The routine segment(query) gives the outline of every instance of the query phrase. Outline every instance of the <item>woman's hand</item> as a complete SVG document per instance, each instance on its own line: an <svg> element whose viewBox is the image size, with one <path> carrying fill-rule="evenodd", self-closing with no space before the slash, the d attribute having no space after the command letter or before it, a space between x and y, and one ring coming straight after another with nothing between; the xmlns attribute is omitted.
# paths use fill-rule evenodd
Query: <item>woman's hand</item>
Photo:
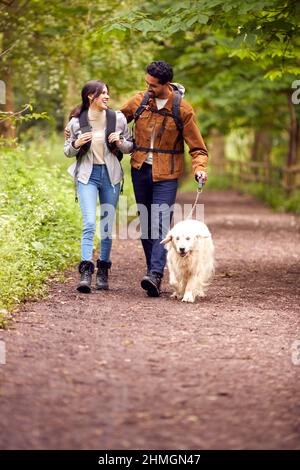
<svg viewBox="0 0 300 470"><path fill-rule="evenodd" d="M75 140L74 144L75 148L78 148L90 141L91 141L92 137L92 132L87 132L82 134Z"/></svg>
<svg viewBox="0 0 300 470"><path fill-rule="evenodd" d="M120 137L120 133L118 132L112 132L108 137L109 144L110 143L115 143L118 148L122 143L122 139Z"/></svg>
<svg viewBox="0 0 300 470"><path fill-rule="evenodd" d="M65 139L66 139L70 138L71 134L70 129L69 131L68 127L65 127L64 131L64 135Z"/></svg>

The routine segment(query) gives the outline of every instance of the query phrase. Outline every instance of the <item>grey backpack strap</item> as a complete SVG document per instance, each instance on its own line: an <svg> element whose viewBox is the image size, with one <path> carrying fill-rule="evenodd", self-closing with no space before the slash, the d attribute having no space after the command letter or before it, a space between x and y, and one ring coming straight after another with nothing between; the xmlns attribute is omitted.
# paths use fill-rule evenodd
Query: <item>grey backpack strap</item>
<svg viewBox="0 0 300 470"><path fill-rule="evenodd" d="M90 141L81 146L76 156L76 164L74 172L74 182L75 198L75 202L78 202L78 193L77 189L78 183L78 175L79 169L82 159L83 156L87 153L90 148L91 144L91 141ZM90 132L92 129L89 122L88 117L88 110L84 110L79 116L79 122L80 130L82 134L88 132Z"/></svg>
<svg viewBox="0 0 300 470"><path fill-rule="evenodd" d="M79 120L80 130L82 134L87 132L91 132L92 129L88 119L88 110L84 110L79 116ZM91 144L91 141L90 141L81 146L79 151L77 155L77 161L79 158L80 160L83 155L87 153L90 148Z"/></svg>
<svg viewBox="0 0 300 470"><path fill-rule="evenodd" d="M110 151L111 152L117 157L119 161L121 161L123 157L123 153L119 150L115 143L109 143L108 138L108 136L112 133L116 131L116 120L117 118L116 111L113 110L108 108L106 111L106 127L105 140L106 144Z"/></svg>
<svg viewBox="0 0 300 470"><path fill-rule="evenodd" d="M91 127L88 118L88 110L84 110L79 116L80 131L83 133L89 132L91 131Z"/></svg>
<svg viewBox="0 0 300 470"><path fill-rule="evenodd" d="M106 112L106 129L105 138L106 144L110 151L113 152L116 148L116 144L114 143L109 143L108 138L108 136L116 130L116 113L115 111L111 109L107 109Z"/></svg>
<svg viewBox="0 0 300 470"><path fill-rule="evenodd" d="M149 93L147 91L144 95L142 100L134 115L134 121L136 122L139 118L142 113L145 109L145 108L149 101L150 97Z"/></svg>
<svg viewBox="0 0 300 470"><path fill-rule="evenodd" d="M183 124L180 113L180 106L182 98L182 95L176 90L174 90L174 96L172 110L173 118L175 122L177 128L180 133L184 132L183 131Z"/></svg>

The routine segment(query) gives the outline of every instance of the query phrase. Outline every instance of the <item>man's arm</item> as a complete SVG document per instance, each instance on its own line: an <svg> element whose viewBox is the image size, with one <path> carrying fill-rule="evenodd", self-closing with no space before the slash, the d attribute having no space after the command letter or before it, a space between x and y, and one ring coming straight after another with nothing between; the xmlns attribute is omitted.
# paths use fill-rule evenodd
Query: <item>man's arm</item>
<svg viewBox="0 0 300 470"><path fill-rule="evenodd" d="M187 105L183 113L183 137L189 148L189 152L192 158L192 163L195 176L202 174L204 181L207 179L207 170L208 152L199 129L196 122L195 114L191 106Z"/></svg>
<svg viewBox="0 0 300 470"><path fill-rule="evenodd" d="M127 101L120 109L120 111L124 114L126 118L128 123L130 123L134 118L135 111L136 111L143 97L143 92L139 92L134 96Z"/></svg>

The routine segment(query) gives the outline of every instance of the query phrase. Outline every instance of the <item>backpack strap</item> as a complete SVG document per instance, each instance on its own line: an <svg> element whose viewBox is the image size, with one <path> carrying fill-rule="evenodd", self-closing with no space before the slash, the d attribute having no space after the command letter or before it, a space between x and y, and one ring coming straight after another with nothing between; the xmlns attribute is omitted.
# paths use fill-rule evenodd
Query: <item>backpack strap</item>
<svg viewBox="0 0 300 470"><path fill-rule="evenodd" d="M110 151L112 152L116 149L116 144L114 143L110 143L108 140L108 136L116 130L116 113L115 111L111 109L107 109L106 112L106 129L105 138L106 144Z"/></svg>
<svg viewBox="0 0 300 470"><path fill-rule="evenodd" d="M79 169L83 156L87 153L90 148L91 144L91 141L90 141L81 146L76 156L76 164L74 172L74 182L75 198L75 202L78 202L78 193L77 189L78 181L78 175ZM89 132L91 131L91 127L88 118L88 110L84 110L79 116L79 124L81 133Z"/></svg>
<svg viewBox="0 0 300 470"><path fill-rule="evenodd" d="M182 98L182 95L176 90L174 90L174 94L172 110L173 118L177 127L178 131L182 134L183 130L183 123L181 117L180 110L180 106Z"/></svg>
<svg viewBox="0 0 300 470"><path fill-rule="evenodd" d="M88 118L88 110L84 110L79 116L80 131L83 133L89 132L91 131L91 127Z"/></svg>
<svg viewBox="0 0 300 470"><path fill-rule="evenodd" d="M139 118L142 113L145 109L149 101L150 97L149 93L147 91L144 95L142 100L139 106L134 114L134 121L136 122Z"/></svg>
<svg viewBox="0 0 300 470"><path fill-rule="evenodd" d="M159 130L157 136L160 141L165 128L166 122L168 116L172 117L175 123L179 133L174 143L173 148L169 150L153 149L148 148L140 146L137 146L134 141L134 150L141 150L145 152L151 152L149 151L165 154L182 154L184 150L183 149L183 145L181 149L176 149L178 143L182 140L183 124L181 117L180 110L180 106L182 98L181 93L177 90L173 88L174 92L174 95L172 108L172 112L165 111L152 108L150 108L150 111L165 116ZM144 95L142 100L134 115L134 119L135 123L145 109L149 101L150 97L149 93L147 91Z"/></svg>
<svg viewBox="0 0 300 470"><path fill-rule="evenodd" d="M88 110L84 110L79 116L79 121L80 129L81 133L91 132L91 127L88 118ZM79 151L76 156L77 160L77 161L81 159L83 155L87 153L90 148L91 144L91 141L90 141L81 146Z"/></svg>
<svg viewBox="0 0 300 470"><path fill-rule="evenodd" d="M116 111L113 110L108 108L106 111L106 127L105 140L106 144L109 149L118 159L120 161L122 160L123 156L122 152L118 149L115 143L110 143L108 140L108 136L116 130Z"/></svg>

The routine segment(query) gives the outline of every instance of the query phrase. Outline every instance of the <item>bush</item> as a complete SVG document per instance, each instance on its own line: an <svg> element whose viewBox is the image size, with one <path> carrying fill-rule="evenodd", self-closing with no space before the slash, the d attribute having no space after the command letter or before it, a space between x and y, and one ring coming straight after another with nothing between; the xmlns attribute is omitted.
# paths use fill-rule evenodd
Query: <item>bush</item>
<svg viewBox="0 0 300 470"><path fill-rule="evenodd" d="M0 260L1 264L0 277L0 323L4 327L6 313L25 299L45 292L45 279L52 273L59 271L77 260L80 252L80 240L81 218L74 202L72 179L57 165L47 166L43 154L30 152L30 156L23 147L8 149L2 147L0 165Z"/></svg>

